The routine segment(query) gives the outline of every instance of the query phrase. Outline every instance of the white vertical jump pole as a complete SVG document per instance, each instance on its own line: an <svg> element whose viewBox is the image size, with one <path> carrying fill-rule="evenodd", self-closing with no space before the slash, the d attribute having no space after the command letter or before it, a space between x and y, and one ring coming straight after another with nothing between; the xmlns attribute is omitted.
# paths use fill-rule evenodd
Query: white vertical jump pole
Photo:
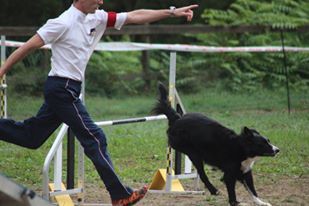
<svg viewBox="0 0 309 206"><path fill-rule="evenodd" d="M174 51L170 53L170 60L169 79L169 100L171 104L172 107L175 108L175 93L176 73L176 52ZM171 192L172 186L172 182L173 178L172 169L173 165L172 164L172 149L169 144L167 150L167 169L166 182L166 186L165 188L166 192Z"/></svg>
<svg viewBox="0 0 309 206"><path fill-rule="evenodd" d="M0 84L1 88L0 89L2 90L1 93L1 117L3 118L7 118L7 90L6 79L5 75L4 75L1 80ZM3 65L6 59L6 48L5 43L6 39L4 35L1 35L1 56L0 65Z"/></svg>
<svg viewBox="0 0 309 206"><path fill-rule="evenodd" d="M54 162L54 191L62 191L62 185L61 187L62 179L62 148L63 144L62 140L59 144L59 146L55 155Z"/></svg>

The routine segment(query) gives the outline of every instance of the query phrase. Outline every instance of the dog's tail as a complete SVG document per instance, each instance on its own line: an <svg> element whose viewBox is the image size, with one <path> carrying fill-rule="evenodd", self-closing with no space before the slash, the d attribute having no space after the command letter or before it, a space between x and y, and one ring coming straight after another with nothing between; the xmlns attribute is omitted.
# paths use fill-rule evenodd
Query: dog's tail
<svg viewBox="0 0 309 206"><path fill-rule="evenodd" d="M158 87L160 95L160 96L157 103L155 107L153 108L152 113L159 115L160 114L165 114L167 117L169 121L169 125L172 125L175 121L181 117L180 114L175 111L171 106L169 101L168 100L168 93L166 87L160 82L159 81Z"/></svg>

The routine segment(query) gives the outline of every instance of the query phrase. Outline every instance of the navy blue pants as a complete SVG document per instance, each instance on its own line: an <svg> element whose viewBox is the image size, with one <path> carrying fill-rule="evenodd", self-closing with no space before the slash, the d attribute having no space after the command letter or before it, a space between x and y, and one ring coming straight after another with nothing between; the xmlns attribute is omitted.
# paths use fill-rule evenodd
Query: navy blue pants
<svg viewBox="0 0 309 206"><path fill-rule="evenodd" d="M63 122L67 124L71 128L83 147L86 155L91 159L113 200L119 199L127 197L132 193L131 189L123 185L115 173L113 167L111 160L107 151L107 141L102 129L100 128L93 122L81 101L79 97L81 90L81 82L65 78L57 77L48 77L48 78L45 84L44 97L45 101L35 117L32 117L21 122L17 122L13 120L5 119L0 119L0 139L23 147L34 149L39 148L60 125Z"/></svg>

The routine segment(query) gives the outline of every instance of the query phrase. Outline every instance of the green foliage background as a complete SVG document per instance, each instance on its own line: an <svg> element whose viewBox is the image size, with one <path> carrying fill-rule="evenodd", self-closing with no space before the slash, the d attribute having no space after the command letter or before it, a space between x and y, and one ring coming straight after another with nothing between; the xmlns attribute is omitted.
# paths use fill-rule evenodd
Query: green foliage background
<svg viewBox="0 0 309 206"><path fill-rule="evenodd" d="M217 25L264 25L279 29L294 29L300 26L308 25L309 19L309 2L298 0L280 0L268 1L264 0L260 1L254 0L236 0L227 11L221 11L207 8L202 16L208 24L216 26ZM262 84L265 88L276 88L283 85L286 80L282 53L262 53L256 54L250 53L226 54L224 57L230 61L223 61L212 59L220 69L227 79L231 80L229 87L237 90L245 88L251 90L256 89L256 85ZM218 34L200 35L198 39L208 45L221 46L252 46L282 45L282 36L285 45L300 47L308 46L308 33L303 34L299 33L287 32L282 34L269 31L265 33L255 34L245 33L241 35L225 34ZM299 89L306 89L308 85L308 75L309 57L308 53L287 53L287 59L288 73L293 87Z"/></svg>

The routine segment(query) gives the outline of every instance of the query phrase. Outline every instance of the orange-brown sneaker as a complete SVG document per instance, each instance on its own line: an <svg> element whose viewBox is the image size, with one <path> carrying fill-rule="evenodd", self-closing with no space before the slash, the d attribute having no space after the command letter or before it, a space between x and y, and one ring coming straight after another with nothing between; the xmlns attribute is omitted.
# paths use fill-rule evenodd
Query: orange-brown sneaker
<svg viewBox="0 0 309 206"><path fill-rule="evenodd" d="M139 201L144 197L148 190L148 188L149 187L145 186L144 187L138 190L135 190L129 197L117 200L112 200L112 206L129 206L133 205Z"/></svg>

